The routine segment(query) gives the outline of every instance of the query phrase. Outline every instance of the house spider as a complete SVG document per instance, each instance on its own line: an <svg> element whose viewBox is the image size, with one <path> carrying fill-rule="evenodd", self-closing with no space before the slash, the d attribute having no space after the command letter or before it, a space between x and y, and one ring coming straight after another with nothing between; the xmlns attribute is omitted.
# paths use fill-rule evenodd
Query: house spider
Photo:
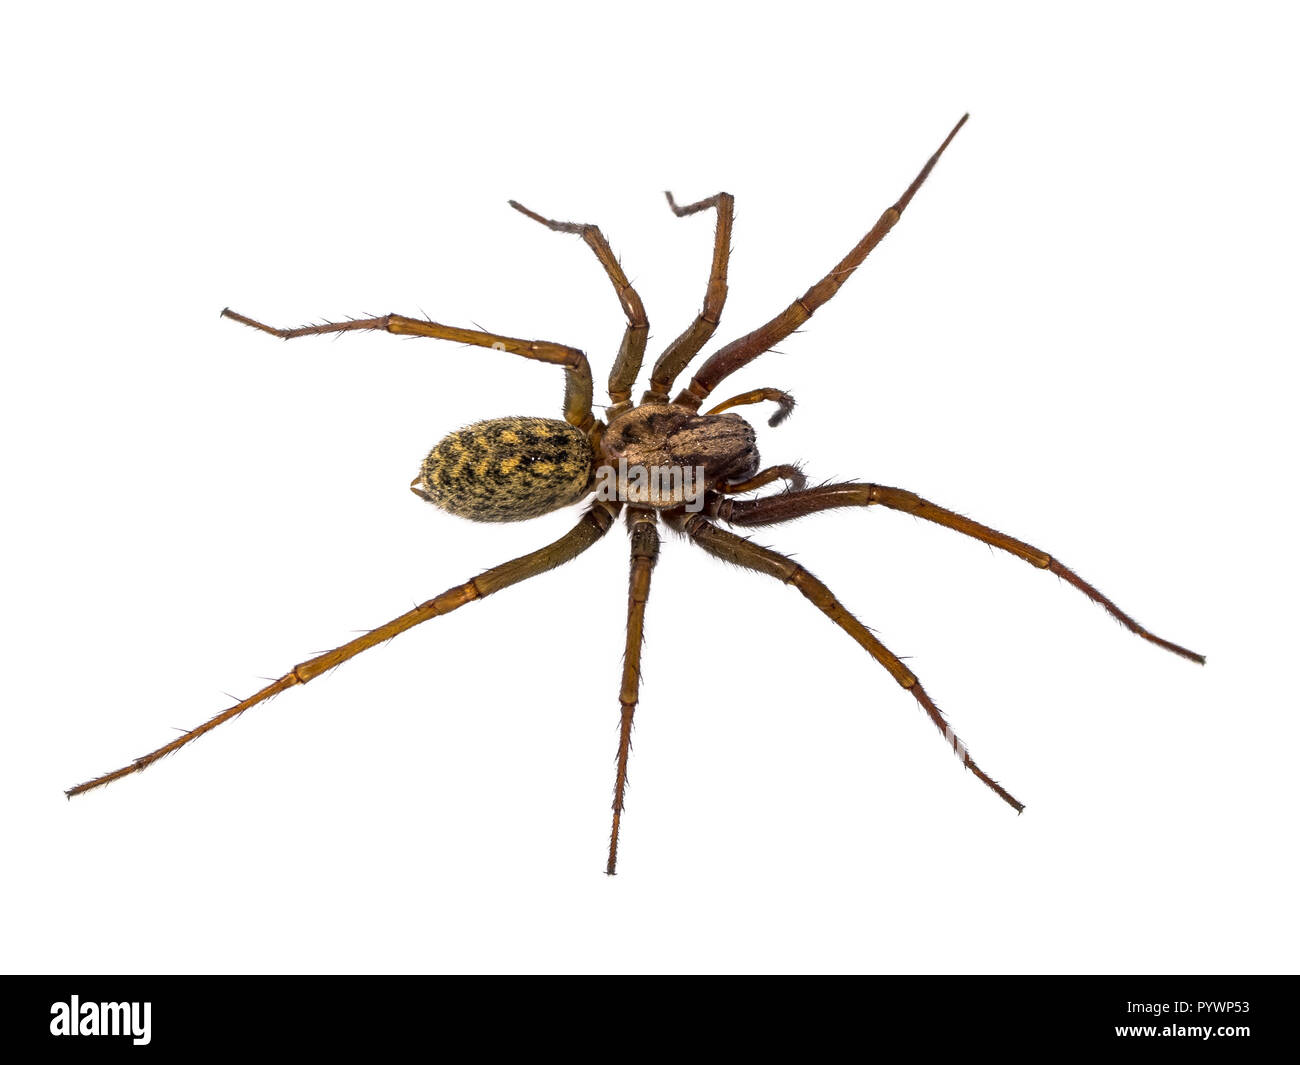
<svg viewBox="0 0 1300 1065"><path fill-rule="evenodd" d="M555 343L520 339L395 315L288 329L274 328L227 309L222 315L284 339L357 330L378 330L487 347L559 366L565 373L564 420L512 417L483 421L447 435L429 454L411 487L422 498L470 520L493 522L526 520L596 496L573 529L549 545L495 567L334 649L299 664L263 689L130 765L69 789L69 798L139 771L257 704L317 676L412 627L571 561L604 536L624 509L632 544L625 655L619 696L621 716L607 874L615 872L634 711L638 701L643 625L662 522L714 556L790 583L850 636L915 698L965 766L1017 812L1024 806L977 765L913 672L834 597L829 588L794 560L720 527L719 522L745 528L777 524L836 507L878 505L912 514L999 548L1066 580L1141 638L1200 664L1204 657L1147 631L1099 591L1047 553L901 489L853 481L809 488L795 465L760 466L753 428L730 408L770 401L778 405L768 424L775 426L791 412L793 398L774 388L754 388L698 413L704 402L724 380L791 334L833 296L894 226L968 116L964 115L900 198L829 273L768 323L713 352L674 399L668 399L674 383L717 330L725 299L734 199L725 192L682 207L667 193L670 208L680 217L712 209L716 219L712 264L702 311L656 361L640 404L630 398L642 365L649 325L643 306L598 226L550 220L511 200L513 208L554 231L579 235L594 252L614 288L628 323L607 384L610 401L604 422L593 415L593 379L583 351ZM779 481L785 490L751 500L734 497Z"/></svg>

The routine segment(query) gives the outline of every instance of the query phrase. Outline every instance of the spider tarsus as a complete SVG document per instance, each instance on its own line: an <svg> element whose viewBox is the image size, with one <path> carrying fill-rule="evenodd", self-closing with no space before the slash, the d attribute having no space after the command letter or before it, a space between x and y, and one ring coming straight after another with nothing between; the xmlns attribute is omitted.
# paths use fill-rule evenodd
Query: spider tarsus
<svg viewBox="0 0 1300 1065"><path fill-rule="evenodd" d="M1161 647L1197 664L1202 666L1206 664L1206 656L1187 649L1149 633L1143 633L1147 639Z"/></svg>
<svg viewBox="0 0 1300 1065"><path fill-rule="evenodd" d="M901 216L916 193L927 178L951 142L970 117L969 113L965 113L947 136L936 152L932 155L915 179L892 209Z"/></svg>
<svg viewBox="0 0 1300 1065"><path fill-rule="evenodd" d="M729 193L721 192L696 202L680 206L676 201L671 191L665 190L664 194L672 211L679 217L685 217L712 208L723 209L719 206L725 202L728 215L728 229L734 218L734 211L730 205L733 198ZM728 257L730 253L730 241L728 247Z"/></svg>
<svg viewBox="0 0 1300 1065"><path fill-rule="evenodd" d="M685 212L676 202L673 194L670 190L665 190L664 194L673 213L679 217L683 216Z"/></svg>
<svg viewBox="0 0 1300 1065"><path fill-rule="evenodd" d="M779 403L778 408L771 416L768 421L769 427L776 427L789 418L795 406L795 401L793 397L787 393L782 393L782 397Z"/></svg>
<svg viewBox="0 0 1300 1065"><path fill-rule="evenodd" d="M509 199L507 204L517 211L539 222L545 223L545 221L541 216L527 208L517 201L513 199Z"/></svg>
<svg viewBox="0 0 1300 1065"><path fill-rule="evenodd" d="M965 767L970 770L983 782L1019 814L1023 813L1024 805L1017 800L1001 785L986 774L968 757L965 762Z"/></svg>
<svg viewBox="0 0 1300 1065"><path fill-rule="evenodd" d="M597 228L587 223L562 222L547 218L531 210L515 200L511 199L507 201L511 207L523 214L527 217L554 231L584 235L587 230Z"/></svg>
<svg viewBox="0 0 1300 1065"><path fill-rule="evenodd" d="M1158 646L1195 663L1204 665L1206 661L1205 656L1158 636L1146 629L1125 613L1112 601L1102 593L1054 558L1050 558L1046 569L1072 585L1090 599L1100 605L1114 618L1133 633Z"/></svg>

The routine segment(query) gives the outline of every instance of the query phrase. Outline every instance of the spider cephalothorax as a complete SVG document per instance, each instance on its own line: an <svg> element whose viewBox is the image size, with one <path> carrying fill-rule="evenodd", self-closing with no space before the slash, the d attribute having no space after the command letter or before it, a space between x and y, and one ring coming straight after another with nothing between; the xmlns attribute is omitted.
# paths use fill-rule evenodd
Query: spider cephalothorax
<svg viewBox="0 0 1300 1065"><path fill-rule="evenodd" d="M759 460L754 429L736 414L697 415L687 407L650 400L613 418L601 442L601 455L607 469L616 471L617 498L662 510L693 501L706 488L719 488L746 481L758 472Z"/></svg>
<svg viewBox="0 0 1300 1065"><path fill-rule="evenodd" d="M656 361L640 405L632 405L631 392L640 372L650 326L642 304L598 227L550 220L510 201L517 210L555 231L579 234L592 249L616 291L628 323L609 378L606 421L594 417L592 372L583 351L555 343L520 339L396 315L280 330L227 310L223 315L283 338L358 330L381 330L495 349L559 366L565 372L564 420L517 416L480 422L447 435L430 453L411 489L455 515L489 523L533 518L595 495L573 530L549 545L495 567L336 648L301 663L263 689L170 743L124 767L68 790L73 796L140 770L238 714L295 685L306 683L344 661L414 626L572 560L605 535L625 508L632 545L626 646L620 690L620 733L607 873L615 871L633 717L638 700L643 627L652 571L658 556L660 520L715 557L779 579L797 589L872 656L919 704L966 767L1018 812L1022 805L978 767L915 675L812 574L791 559L722 528L719 522L743 528L781 523L831 508L878 505L912 514L1006 551L1071 583L1140 637L1195 662L1204 657L1149 632L1092 586L1040 549L947 510L903 489L853 482L807 488L799 468L786 464L760 469L754 429L727 408L772 400L778 407L768 424L777 425L794 406L790 395L773 388L756 388L699 413L700 407L722 381L791 334L832 297L895 224L967 117L963 117L900 198L830 272L769 322L716 351L699 366L686 388L669 400L673 383L712 338L724 306L734 200L725 192L682 208L667 196L678 217L712 209L717 219L712 263L702 312ZM780 480L787 490L753 499L734 498Z"/></svg>

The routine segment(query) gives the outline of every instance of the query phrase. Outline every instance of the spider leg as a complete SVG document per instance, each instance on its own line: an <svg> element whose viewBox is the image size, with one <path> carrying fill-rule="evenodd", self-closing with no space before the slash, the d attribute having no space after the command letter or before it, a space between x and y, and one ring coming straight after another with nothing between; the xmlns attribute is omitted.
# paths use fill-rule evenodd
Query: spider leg
<svg viewBox="0 0 1300 1065"><path fill-rule="evenodd" d="M548 546L497 566L341 646L301 663L266 687L167 744L124 767L67 790L67 796L72 797L141 770L252 707L293 686L304 684L349 659L429 619L447 614L464 605L571 561L598 541L614 522L620 505L597 501L571 531Z"/></svg>
<svg viewBox="0 0 1300 1065"><path fill-rule="evenodd" d="M789 393L773 388L759 388L733 397L711 408L705 415L715 415L737 406L747 405L769 400L778 403L778 409L770 418L768 423L770 427L776 427L788 418L795 405L795 400Z"/></svg>
<svg viewBox="0 0 1300 1065"><path fill-rule="evenodd" d="M640 659L643 642L645 608L649 595L651 574L658 556L659 544L655 511L643 508L629 509L628 519L631 542L631 562L625 655L620 692L621 720L611 834L606 874L615 875L619 830L624 801L633 717L639 697Z"/></svg>
<svg viewBox="0 0 1300 1065"><path fill-rule="evenodd" d="M508 203L521 213L555 232L579 234L593 251L613 285L628 322L619 351L610 375L608 389L615 414L621 405L628 403L632 386L640 371L648 336L649 325L642 301L629 281L599 227L583 223L561 222L545 218L511 199Z"/></svg>
<svg viewBox="0 0 1300 1065"><path fill-rule="evenodd" d="M593 384L590 366L584 353L578 349L544 341L532 341L409 318L394 314L381 317L284 329L267 325L226 308L221 312L223 316L284 339L320 334L365 330L378 330L400 335L424 336L504 351L534 360L561 366L566 374L564 414L567 421L585 431L595 425L592 410Z"/></svg>
<svg viewBox="0 0 1300 1065"><path fill-rule="evenodd" d="M1151 633L1099 591L1046 552L930 502L904 489L864 483L844 483L788 492L762 499L749 501L717 499L716 504L708 513L724 521L741 526L757 526L781 523L824 510L841 507L879 505L904 512L951 529L1010 553L1036 567L1056 574L1101 606L1133 633L1158 646L1200 664L1205 664L1204 656Z"/></svg>
<svg viewBox="0 0 1300 1065"><path fill-rule="evenodd" d="M689 205L679 207L670 192L665 192L669 206L679 218L710 208L717 210L713 258L702 311L688 328L665 349L653 368L649 389L643 398L643 402L666 402L668 394L676 378L713 335L718 326L727 295L727 276L735 198L724 192Z"/></svg>
<svg viewBox="0 0 1300 1065"><path fill-rule="evenodd" d="M966 767L1007 803L1020 813L1024 806L978 766L914 674L833 596L829 588L803 567L787 557L712 524L703 515L672 512L666 520L707 552L723 560L779 579L784 583L793 585L836 624L845 631L894 677L897 682L911 693Z"/></svg>
<svg viewBox="0 0 1300 1065"><path fill-rule="evenodd" d="M969 116L964 115L898 201L884 212L875 225L849 253L822 279L780 314L756 330L734 341L715 352L705 361L686 389L677 396L673 403L696 409L721 381L787 337L812 316L817 309L830 300L896 223L947 147Z"/></svg>

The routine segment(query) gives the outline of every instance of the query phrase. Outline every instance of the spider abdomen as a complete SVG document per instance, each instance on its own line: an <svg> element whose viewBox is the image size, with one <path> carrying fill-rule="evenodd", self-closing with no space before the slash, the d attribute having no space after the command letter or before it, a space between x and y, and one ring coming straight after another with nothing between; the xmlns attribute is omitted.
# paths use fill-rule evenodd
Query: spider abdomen
<svg viewBox="0 0 1300 1065"><path fill-rule="evenodd" d="M590 489L593 467L593 450L585 432L564 421L533 417L507 417L478 422L446 435L430 452L411 488L424 498L451 513L474 521L499 522L527 520L579 501Z"/></svg>

